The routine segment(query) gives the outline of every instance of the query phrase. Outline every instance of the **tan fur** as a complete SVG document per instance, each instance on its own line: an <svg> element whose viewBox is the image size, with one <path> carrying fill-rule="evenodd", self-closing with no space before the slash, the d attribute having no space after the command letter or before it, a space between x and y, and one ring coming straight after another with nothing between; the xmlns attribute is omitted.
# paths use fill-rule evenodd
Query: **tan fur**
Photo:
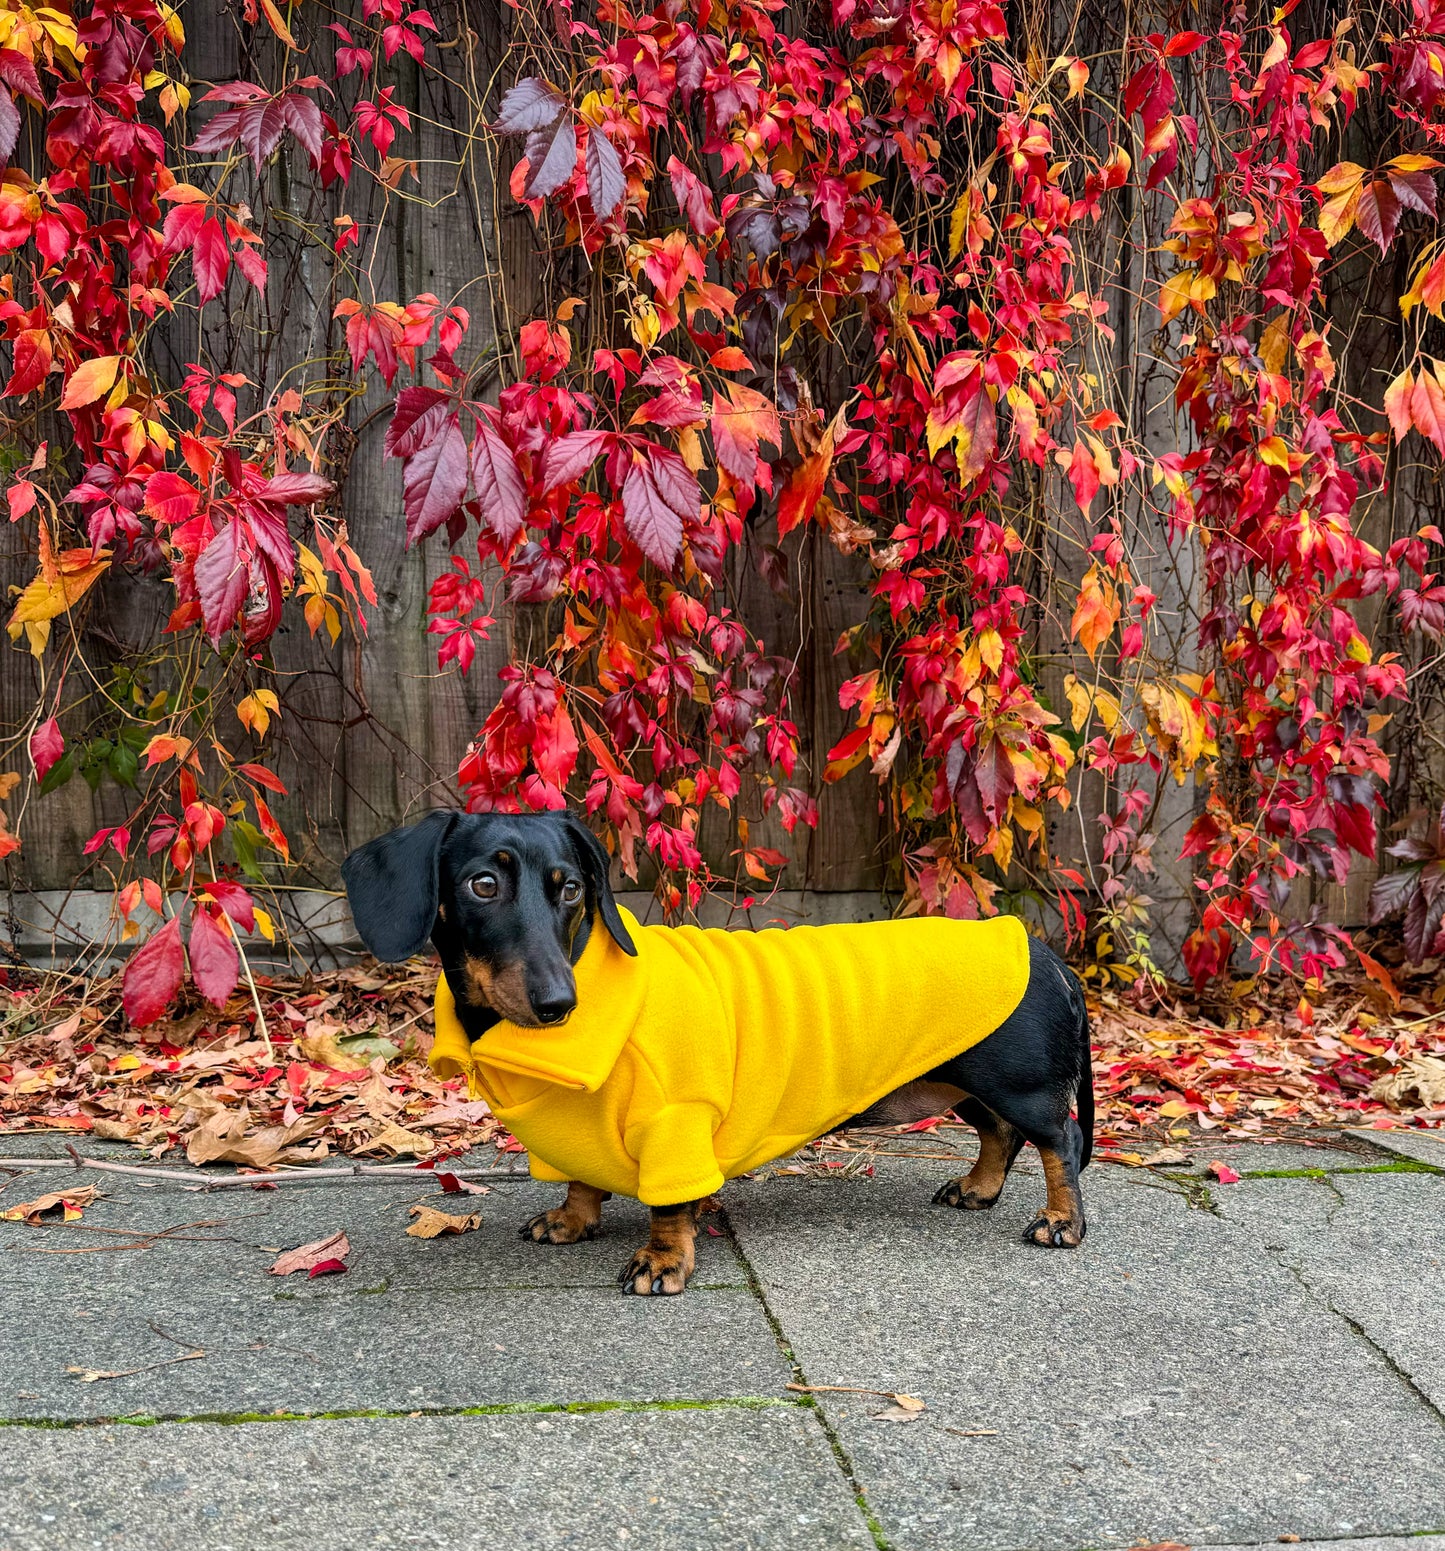
<svg viewBox="0 0 1445 1551"><path fill-rule="evenodd" d="M632 1257L620 1278L624 1291L644 1296L675 1295L683 1292L695 1269L695 1245L698 1203L694 1202L684 1208L665 1211L652 1211L650 1241ZM660 1284L654 1294L654 1282Z"/></svg>
<svg viewBox="0 0 1445 1551"><path fill-rule="evenodd" d="M538 1022L526 988L524 966L518 961L497 971L479 957L469 956L463 962L464 983L464 999L472 1006L489 1008L510 1021L525 1026L536 1026Z"/></svg>
<svg viewBox="0 0 1445 1551"><path fill-rule="evenodd" d="M611 1198L609 1193L575 1181L569 1183L564 1205L533 1217L523 1226L522 1234L536 1242L558 1245L574 1243L595 1238L600 1225L602 1203Z"/></svg>

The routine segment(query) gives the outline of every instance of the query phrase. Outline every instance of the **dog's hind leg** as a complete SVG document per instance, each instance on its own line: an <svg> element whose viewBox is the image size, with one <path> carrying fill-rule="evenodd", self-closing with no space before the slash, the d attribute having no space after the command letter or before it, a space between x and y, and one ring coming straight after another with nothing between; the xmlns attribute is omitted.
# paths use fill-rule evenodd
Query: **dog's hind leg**
<svg viewBox="0 0 1445 1551"><path fill-rule="evenodd" d="M956 1113L978 1130L980 1146L978 1159L968 1174L948 1181L936 1193L933 1199L935 1204L967 1210L981 1210L991 1208L999 1198L1009 1171L1025 1141L1021 1132L995 1114L979 1101L971 1098L955 1106Z"/></svg>
<svg viewBox="0 0 1445 1551"><path fill-rule="evenodd" d="M560 1245L596 1238L600 1225L602 1203L611 1198L609 1193L575 1181L569 1183L567 1195L563 1205L532 1217L521 1227L520 1236L535 1242Z"/></svg>
<svg viewBox="0 0 1445 1551"><path fill-rule="evenodd" d="M1083 1135L1077 1123L1070 1117L1063 1135L1056 1141L1034 1139L1042 1161L1046 1184L1046 1202L1042 1211L1024 1231L1024 1241L1046 1247L1078 1247L1087 1230L1078 1178L1079 1163L1083 1153Z"/></svg>

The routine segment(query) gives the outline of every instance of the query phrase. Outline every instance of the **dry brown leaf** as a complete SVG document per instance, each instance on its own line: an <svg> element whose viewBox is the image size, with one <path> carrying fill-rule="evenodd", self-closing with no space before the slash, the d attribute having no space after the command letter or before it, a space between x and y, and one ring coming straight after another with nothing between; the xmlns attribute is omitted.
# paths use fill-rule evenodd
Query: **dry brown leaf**
<svg viewBox="0 0 1445 1551"><path fill-rule="evenodd" d="M408 1155L423 1157L434 1151L437 1145L434 1140L417 1132L409 1130L389 1120L371 1139L365 1146L354 1149L359 1153L383 1152L390 1156Z"/></svg>
<svg viewBox="0 0 1445 1551"><path fill-rule="evenodd" d="M369 1062L345 1051L338 1043L339 1029L322 1026L301 1036L296 1042L308 1061L339 1071L360 1072L368 1070Z"/></svg>
<svg viewBox="0 0 1445 1551"><path fill-rule="evenodd" d="M920 1419L926 1410L926 1403L920 1398L906 1393L896 1393L891 1396L894 1404L877 1413L873 1413L873 1418L898 1423L909 1423Z"/></svg>
<svg viewBox="0 0 1445 1551"><path fill-rule="evenodd" d="M0 1220L23 1222L32 1225L44 1225L48 1222L68 1222L78 1220L82 1215L84 1208L92 1204L97 1194L95 1186L84 1186L71 1190L46 1194L31 1201L21 1203L0 1212Z"/></svg>
<svg viewBox="0 0 1445 1551"><path fill-rule="evenodd" d="M481 1223L481 1213L451 1215L430 1207L417 1205L411 1208L409 1215L415 1219L405 1230L408 1236L429 1239L445 1234L459 1234L476 1229Z"/></svg>
<svg viewBox="0 0 1445 1551"><path fill-rule="evenodd" d="M1401 1109L1418 1107L1434 1109L1445 1107L1445 1059L1427 1055L1418 1055L1406 1061L1399 1069L1380 1078L1369 1089L1371 1097Z"/></svg>
<svg viewBox="0 0 1445 1551"><path fill-rule="evenodd" d="M223 1110L209 1116L191 1134L187 1143L187 1155L190 1163L229 1162L268 1170L278 1162L312 1161L326 1154L326 1143L320 1143L316 1149L300 1149L295 1145L325 1128L328 1119L322 1115L304 1116L287 1125L268 1126L249 1134L250 1116L246 1106L234 1110Z"/></svg>
<svg viewBox="0 0 1445 1551"><path fill-rule="evenodd" d="M345 1231L339 1231L326 1238L299 1247L283 1254L268 1268L270 1274L282 1276L304 1271L310 1274L318 1267L333 1261L343 1262L352 1251Z"/></svg>

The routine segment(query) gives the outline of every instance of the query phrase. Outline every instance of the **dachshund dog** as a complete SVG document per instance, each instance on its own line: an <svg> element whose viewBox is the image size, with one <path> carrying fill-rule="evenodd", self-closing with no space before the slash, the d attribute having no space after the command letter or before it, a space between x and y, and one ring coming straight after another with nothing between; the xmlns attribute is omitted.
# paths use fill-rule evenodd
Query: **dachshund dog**
<svg viewBox="0 0 1445 1551"><path fill-rule="evenodd" d="M353 917L365 946L381 961L400 961L434 943L442 965L434 1067L464 1072L529 1149L535 1177L568 1182L564 1203L527 1221L522 1236L549 1245L594 1238L611 1193L635 1194L652 1208L651 1237L621 1272L623 1290L641 1295L681 1294L691 1273L699 1201L732 1177L845 1124L903 1124L951 1110L978 1130L981 1149L972 1170L937 1190L936 1204L967 1210L991 1209L1026 1141L1040 1152L1048 1196L1023 1238L1043 1247L1076 1247L1087 1231L1078 1177L1091 1155L1094 1110L1087 1011L1079 982L1054 954L1008 917L977 924L928 919L750 933L639 926L613 898L606 848L573 813L471 814L440 810L352 851L342 869Z"/></svg>

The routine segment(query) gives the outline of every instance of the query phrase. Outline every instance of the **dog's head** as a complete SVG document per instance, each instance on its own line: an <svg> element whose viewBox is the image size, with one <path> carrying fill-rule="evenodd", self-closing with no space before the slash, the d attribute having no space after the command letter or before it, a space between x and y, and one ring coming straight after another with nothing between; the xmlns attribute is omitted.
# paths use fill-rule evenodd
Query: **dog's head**
<svg viewBox="0 0 1445 1551"><path fill-rule="evenodd" d="M598 919L628 955L636 952L610 888L608 853L593 833L571 812L524 815L473 814L438 809L412 825L391 832L351 852L341 868L354 921L366 946L378 959L396 962L420 951L430 936L438 951L460 1011L491 1012L520 1025L537 1027L562 1022L576 1006L575 965Z"/></svg>

